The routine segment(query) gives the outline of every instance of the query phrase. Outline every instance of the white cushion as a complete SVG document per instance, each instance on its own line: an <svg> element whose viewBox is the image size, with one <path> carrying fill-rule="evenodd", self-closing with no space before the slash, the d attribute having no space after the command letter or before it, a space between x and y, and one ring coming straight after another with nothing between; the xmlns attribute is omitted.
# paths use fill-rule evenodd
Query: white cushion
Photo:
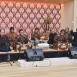
<svg viewBox="0 0 77 77"><path fill-rule="evenodd" d="M45 43L42 43L38 44L38 47L49 47L49 44Z"/></svg>

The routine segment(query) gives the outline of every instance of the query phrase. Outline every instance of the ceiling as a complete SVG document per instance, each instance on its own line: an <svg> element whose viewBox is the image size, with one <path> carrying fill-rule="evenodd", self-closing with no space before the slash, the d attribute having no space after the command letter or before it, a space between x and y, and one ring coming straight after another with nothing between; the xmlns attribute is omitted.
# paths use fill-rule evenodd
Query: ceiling
<svg viewBox="0 0 77 77"><path fill-rule="evenodd" d="M42 3L55 3L55 4L63 4L69 2L69 1L73 1L73 0L5 0L5 1L19 1L19 2L42 2ZM1 1L1 0L0 0ZM3 0L2 1L3 1Z"/></svg>

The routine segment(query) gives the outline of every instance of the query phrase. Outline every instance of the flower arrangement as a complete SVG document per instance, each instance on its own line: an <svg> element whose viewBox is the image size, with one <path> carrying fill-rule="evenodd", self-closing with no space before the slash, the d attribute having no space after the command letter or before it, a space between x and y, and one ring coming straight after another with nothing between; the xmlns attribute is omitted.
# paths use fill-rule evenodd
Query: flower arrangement
<svg viewBox="0 0 77 77"><path fill-rule="evenodd" d="M50 26L49 28L49 24L52 22L52 18L50 18L49 14L45 20L44 19L45 25L44 26L46 30L49 30Z"/></svg>
<svg viewBox="0 0 77 77"><path fill-rule="evenodd" d="M45 24L50 24L52 22L52 18L49 17L49 14L45 20Z"/></svg>

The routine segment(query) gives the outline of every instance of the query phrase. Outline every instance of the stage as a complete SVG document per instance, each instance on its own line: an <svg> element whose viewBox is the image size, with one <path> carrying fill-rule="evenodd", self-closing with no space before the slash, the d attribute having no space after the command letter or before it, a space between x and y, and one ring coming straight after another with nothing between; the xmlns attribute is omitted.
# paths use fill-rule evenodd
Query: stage
<svg viewBox="0 0 77 77"><path fill-rule="evenodd" d="M0 60L1 62L5 61L3 62L7 61L8 55L10 55L10 61L17 61L19 59L25 59L24 54L24 52L18 52L14 51L10 51L8 52L0 52ZM44 54L44 58L51 58L64 57L68 57L68 51L67 50L63 50L49 49L42 49L42 50Z"/></svg>
<svg viewBox="0 0 77 77"><path fill-rule="evenodd" d="M57 58L44 58L44 60L40 61L31 61L29 62L24 59L18 60L18 66L21 67L44 67L55 66L59 66L70 65L77 64L77 59L71 59L67 57L61 57Z"/></svg>

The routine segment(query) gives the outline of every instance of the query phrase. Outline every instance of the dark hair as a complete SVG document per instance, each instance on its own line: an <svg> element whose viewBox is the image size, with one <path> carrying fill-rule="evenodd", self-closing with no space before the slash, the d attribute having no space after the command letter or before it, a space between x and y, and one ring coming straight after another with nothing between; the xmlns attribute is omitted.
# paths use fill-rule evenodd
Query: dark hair
<svg viewBox="0 0 77 77"><path fill-rule="evenodd" d="M60 31L60 32L64 31L65 33L65 30L63 29L61 30Z"/></svg>
<svg viewBox="0 0 77 77"><path fill-rule="evenodd" d="M20 29L19 32L20 34L20 31L23 31L23 29Z"/></svg>
<svg viewBox="0 0 77 77"><path fill-rule="evenodd" d="M10 27L10 30L14 30L14 27Z"/></svg>
<svg viewBox="0 0 77 77"><path fill-rule="evenodd" d="M35 30L39 30L39 28L35 28Z"/></svg>

